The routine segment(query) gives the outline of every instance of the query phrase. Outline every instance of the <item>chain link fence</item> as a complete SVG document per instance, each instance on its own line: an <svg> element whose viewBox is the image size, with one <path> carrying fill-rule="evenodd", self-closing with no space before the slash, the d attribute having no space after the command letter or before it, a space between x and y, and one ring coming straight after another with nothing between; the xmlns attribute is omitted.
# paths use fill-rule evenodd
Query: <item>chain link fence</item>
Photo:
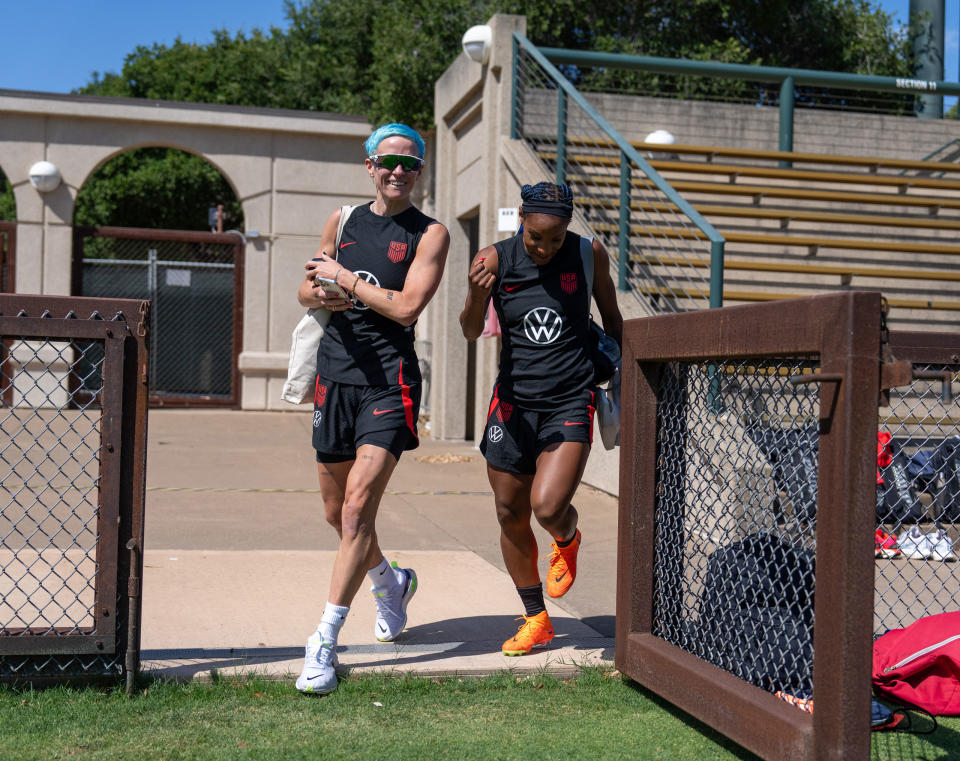
<svg viewBox="0 0 960 761"><path fill-rule="evenodd" d="M7 348L0 357L0 387L4 401L0 412L0 681L29 681L69 678L115 677L136 667L138 611L129 601L138 595L138 585L120 583L139 578L139 560L131 556L142 544L143 483L145 460L146 355L142 332L147 305L143 302L0 295L0 339Z"/></svg>
<svg viewBox="0 0 960 761"><path fill-rule="evenodd" d="M945 463L956 436L956 408L944 392L960 363L960 335L912 334L912 344L883 328L881 297L877 293L852 292L763 304L662 316L625 322L616 662L620 670L764 758L866 757L870 744L869 678L872 638L886 629L956 606L958 587L944 557L910 560L883 556L880 531L903 527L874 496L873 474L897 484L883 457L885 428L905 456L926 450L928 462ZM955 539L955 528L945 510L954 472L942 464L930 478L936 492L917 501L927 508L917 525ZM891 406L877 409L883 388ZM937 352L914 350L935 345Z"/></svg>
<svg viewBox="0 0 960 761"><path fill-rule="evenodd" d="M105 228L87 229L77 234L77 257L80 262L78 292L85 296L144 299L151 300L150 353L150 394L154 404L235 404L237 400L236 358L239 352L241 281L239 235L144 230L140 231Z"/></svg>
<svg viewBox="0 0 960 761"><path fill-rule="evenodd" d="M894 357L911 363L913 380L907 385L892 389L880 410L877 457L875 636L909 625L922 616L960 609L960 589L957 542L960 537L960 406L955 395L960 374L960 335L943 336L939 342L948 356L939 361L929 361L906 348L896 348Z"/></svg>
<svg viewBox="0 0 960 761"><path fill-rule="evenodd" d="M654 613L653 634L767 691L809 695L812 691L814 568L817 499L818 389L792 383L790 378L814 372L818 365L792 359L756 358L721 364L672 363L665 369L658 408L658 490L655 517Z"/></svg>

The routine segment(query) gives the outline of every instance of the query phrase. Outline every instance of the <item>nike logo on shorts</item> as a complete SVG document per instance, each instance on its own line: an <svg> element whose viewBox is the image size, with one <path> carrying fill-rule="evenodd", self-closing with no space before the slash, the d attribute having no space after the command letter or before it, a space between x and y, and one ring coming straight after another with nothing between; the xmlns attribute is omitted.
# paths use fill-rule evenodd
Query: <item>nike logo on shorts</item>
<svg viewBox="0 0 960 761"><path fill-rule="evenodd" d="M583 422L580 422L564 421L564 425L567 426L584 425L587 423Z"/></svg>
<svg viewBox="0 0 960 761"><path fill-rule="evenodd" d="M374 407L373 414L376 415L380 415L391 412L396 411L395 409L388 409L382 410L375 408Z"/></svg>
<svg viewBox="0 0 960 761"><path fill-rule="evenodd" d="M512 286L504 286L504 289L509 292L513 291L520 287L519 283L518 285Z"/></svg>

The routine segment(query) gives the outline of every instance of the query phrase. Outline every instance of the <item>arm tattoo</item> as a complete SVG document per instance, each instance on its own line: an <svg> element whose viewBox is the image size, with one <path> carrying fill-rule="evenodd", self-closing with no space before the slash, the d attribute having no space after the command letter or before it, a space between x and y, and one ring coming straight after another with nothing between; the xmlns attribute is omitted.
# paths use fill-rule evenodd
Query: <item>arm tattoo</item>
<svg viewBox="0 0 960 761"><path fill-rule="evenodd" d="M393 300L394 295L393 291L387 291L386 296L387 300Z"/></svg>
<svg viewBox="0 0 960 761"><path fill-rule="evenodd" d="M375 458L371 455L366 455L366 454L361 456L361 459L366 460L374 460Z"/></svg>

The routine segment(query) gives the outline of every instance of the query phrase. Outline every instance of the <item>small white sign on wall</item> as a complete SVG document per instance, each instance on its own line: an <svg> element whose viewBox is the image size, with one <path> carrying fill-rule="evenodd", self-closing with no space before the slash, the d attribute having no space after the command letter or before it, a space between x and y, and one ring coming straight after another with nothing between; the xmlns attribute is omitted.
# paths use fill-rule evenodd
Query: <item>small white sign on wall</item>
<svg viewBox="0 0 960 761"><path fill-rule="evenodd" d="M503 232L516 232L519 223L518 210L515 206L508 208L498 208L498 231Z"/></svg>
<svg viewBox="0 0 960 761"><path fill-rule="evenodd" d="M191 270L187 269L166 269L166 285L180 287L189 287L191 284Z"/></svg>

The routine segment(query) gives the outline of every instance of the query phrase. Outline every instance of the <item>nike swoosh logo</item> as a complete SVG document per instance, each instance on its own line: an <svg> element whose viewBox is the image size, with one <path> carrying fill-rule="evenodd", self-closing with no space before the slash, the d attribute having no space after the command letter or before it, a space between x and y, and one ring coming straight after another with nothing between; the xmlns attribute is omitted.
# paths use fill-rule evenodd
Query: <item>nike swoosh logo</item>
<svg viewBox="0 0 960 761"><path fill-rule="evenodd" d="M376 408L372 411L374 415L379 415L384 414L390 412L396 411L395 409L391 409L381 410Z"/></svg>
<svg viewBox="0 0 960 761"><path fill-rule="evenodd" d="M566 426L585 425L585 422L578 422L564 421L564 425Z"/></svg>
<svg viewBox="0 0 960 761"><path fill-rule="evenodd" d="M568 570L561 575L557 577L554 578L555 582L559 582L567 575L568 571Z"/></svg>
<svg viewBox="0 0 960 761"><path fill-rule="evenodd" d="M515 290L520 287L520 285L516 285L514 286L504 286L504 289L509 292Z"/></svg>
<svg viewBox="0 0 960 761"><path fill-rule="evenodd" d="M352 242L344 242L339 245L341 249L350 245L352 245L356 244L356 241Z"/></svg>

